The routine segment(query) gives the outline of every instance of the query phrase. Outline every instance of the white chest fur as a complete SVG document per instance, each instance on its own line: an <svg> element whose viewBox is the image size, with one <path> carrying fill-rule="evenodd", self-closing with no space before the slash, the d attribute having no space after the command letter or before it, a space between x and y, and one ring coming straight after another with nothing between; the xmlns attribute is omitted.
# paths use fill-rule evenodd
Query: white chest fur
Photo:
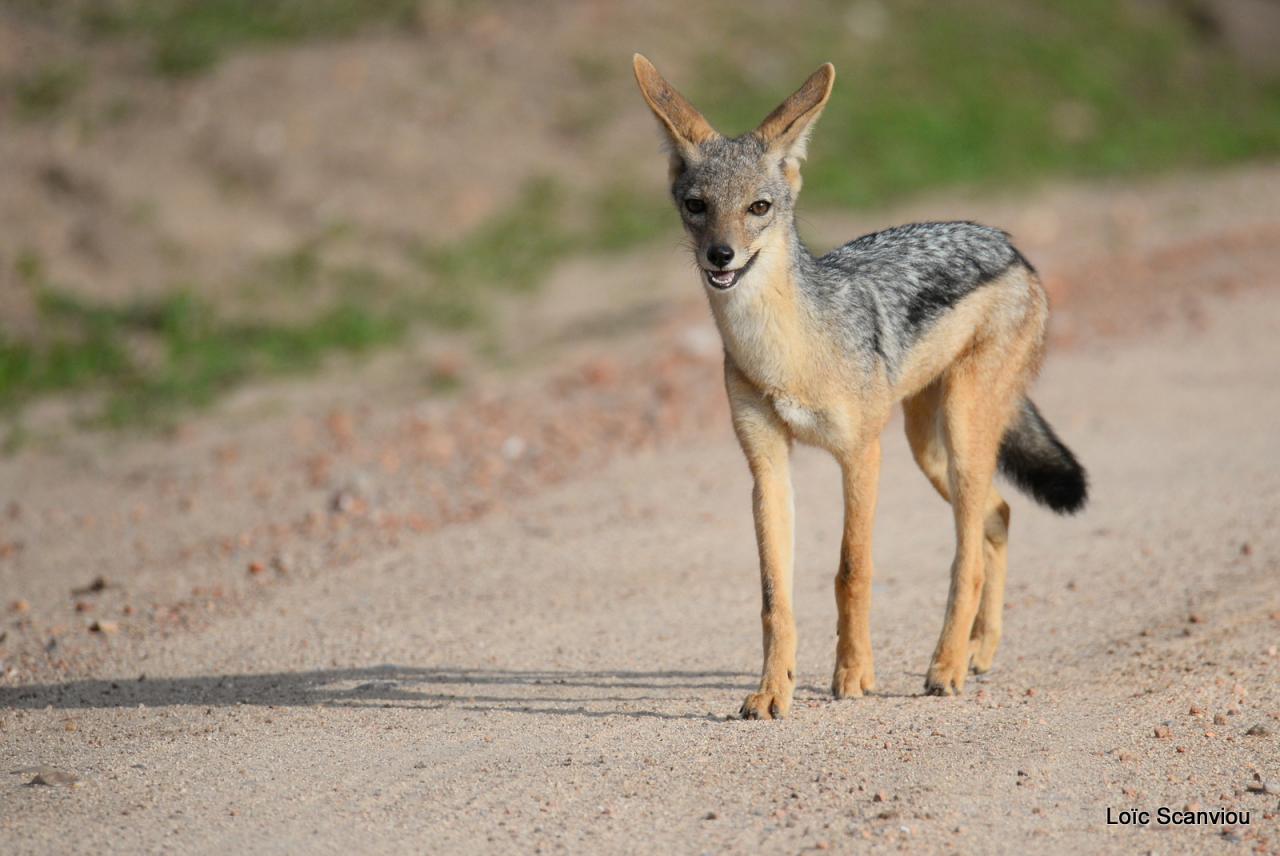
<svg viewBox="0 0 1280 856"><path fill-rule="evenodd" d="M785 398L775 396L773 403L775 411L794 433L803 437L817 433L820 426L820 414Z"/></svg>

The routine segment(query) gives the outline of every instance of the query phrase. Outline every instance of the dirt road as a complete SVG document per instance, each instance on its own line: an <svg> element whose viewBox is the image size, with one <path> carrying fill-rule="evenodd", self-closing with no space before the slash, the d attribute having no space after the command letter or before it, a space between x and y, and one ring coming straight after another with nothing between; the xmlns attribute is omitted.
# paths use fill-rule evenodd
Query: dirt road
<svg viewBox="0 0 1280 856"><path fill-rule="evenodd" d="M495 510L460 508L440 524L361 526L362 504L393 506L406 495L325 478L339 523L326 525L326 563L299 547L257 561L255 520L308 488L291 484L254 487L253 471L271 472L242 431L235 445L210 428L169 457L146 444L124 448L116 461L10 462L5 483L29 501L10 506L5 532L25 571L6 570L5 622L12 651L0 691L0 850L7 852L715 852L892 849L913 852L1206 852L1277 852L1277 799L1254 778L1280 789L1280 421L1280 292L1264 289L1202 301L1192 321L1054 351L1034 397L1092 472L1094 502L1082 517L1057 519L1019 497L1014 504L1006 638L995 669L954 700L921 696L924 669L941 622L951 544L950 514L911 464L897 422L888 430L877 524L873 624L880 692L858 701L833 703L827 695L834 645L832 578L839 549L839 487L834 464L818 452L798 451L796 608L801 640L796 710L782 723L729 721L759 668L759 601L746 472L717 403L692 405L684 427L605 462L586 459L551 488L522 490ZM1249 826L1108 827L1107 810L1160 808L1249 811ZM162 470L163 495L184 513L138 505L129 474L147 463ZM688 372L709 400L721 395L703 373L710 357L667 366L663 381L679 392ZM130 520L160 527L143 551L117 549ZM28 785L38 766L75 774L75 785ZM105 569L107 589L68 598L67 589ZM309 435L278 417L271 428L305 451ZM182 459L218 457L223 470L183 469ZM627 364L594 366L604 389ZM326 441L340 445L347 428L336 414ZM247 541L224 544L221 532L243 525ZM236 575L212 573L213 556Z"/></svg>

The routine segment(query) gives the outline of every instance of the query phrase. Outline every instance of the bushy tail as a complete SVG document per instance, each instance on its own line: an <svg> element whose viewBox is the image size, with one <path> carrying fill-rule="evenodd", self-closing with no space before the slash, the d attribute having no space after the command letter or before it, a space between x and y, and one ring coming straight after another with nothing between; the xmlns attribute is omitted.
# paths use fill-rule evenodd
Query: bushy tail
<svg viewBox="0 0 1280 856"><path fill-rule="evenodd" d="M1040 503L1061 514L1073 514L1085 506L1088 491L1087 474L1072 452L1063 444L1029 398L1023 397L1013 420L1002 439L998 459L1000 471L1015 485Z"/></svg>

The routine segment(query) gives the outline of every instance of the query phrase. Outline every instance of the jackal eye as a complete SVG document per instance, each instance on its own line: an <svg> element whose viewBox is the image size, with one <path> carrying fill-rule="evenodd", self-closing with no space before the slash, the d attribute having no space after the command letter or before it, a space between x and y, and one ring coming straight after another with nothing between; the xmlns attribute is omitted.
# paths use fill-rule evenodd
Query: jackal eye
<svg viewBox="0 0 1280 856"><path fill-rule="evenodd" d="M706 212L706 204L704 200L692 197L684 199L684 205L687 211L692 214L700 214Z"/></svg>
<svg viewBox="0 0 1280 856"><path fill-rule="evenodd" d="M752 214L758 216L762 216L768 212L771 207L771 203L765 200L757 200L748 207L748 211Z"/></svg>

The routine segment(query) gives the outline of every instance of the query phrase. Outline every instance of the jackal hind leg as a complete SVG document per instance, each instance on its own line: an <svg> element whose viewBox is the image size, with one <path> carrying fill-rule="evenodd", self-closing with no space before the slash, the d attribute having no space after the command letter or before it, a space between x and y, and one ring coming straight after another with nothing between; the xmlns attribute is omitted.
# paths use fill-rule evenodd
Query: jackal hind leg
<svg viewBox="0 0 1280 856"><path fill-rule="evenodd" d="M981 596L970 636L970 667L976 673L984 673L990 669L1001 638L1004 591L1007 568L1007 548L1010 517L1009 507L994 485L988 496L984 521L984 579ZM943 499L950 503L947 451L943 440L940 408L940 391L935 385L904 403L907 436L914 458L924 474Z"/></svg>
<svg viewBox="0 0 1280 856"><path fill-rule="evenodd" d="M990 670L1002 636L1004 597L1007 568L1007 550L1010 515L1009 507L993 485L989 494L984 526L984 581L979 605L970 636L969 653L969 666L974 673L983 674Z"/></svg>
<svg viewBox="0 0 1280 856"><path fill-rule="evenodd" d="M904 403L906 432L915 460L938 493L953 506L957 521L957 553L952 568L952 581L943 633L930 668L927 690L947 695L961 690L967 667L981 673L989 670L1001 637L1004 586L1006 573L1009 507L991 483L995 454L1004 428L972 422L957 432L964 438L966 453L956 468L947 438L947 416L943 406L943 385L937 382ZM963 508L953 502L957 482L967 501ZM962 408L965 392L958 392L955 407ZM979 529L978 550L974 551L975 528Z"/></svg>

